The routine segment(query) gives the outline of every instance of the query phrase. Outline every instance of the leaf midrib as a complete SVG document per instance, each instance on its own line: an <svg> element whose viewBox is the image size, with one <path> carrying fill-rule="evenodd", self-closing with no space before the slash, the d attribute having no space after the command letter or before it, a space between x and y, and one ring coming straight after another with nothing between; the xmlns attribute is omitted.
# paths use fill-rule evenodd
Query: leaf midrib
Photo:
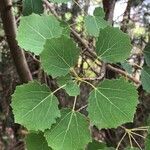
<svg viewBox="0 0 150 150"><path fill-rule="evenodd" d="M47 99L51 96L52 96L52 93L49 94L49 95L45 97L42 101L39 101L41 102L36 105L29 111L24 115L23 114L22 119L32 112L40 105ZM51 100L52 100L52 99L51 98Z"/></svg>
<svg viewBox="0 0 150 150"><path fill-rule="evenodd" d="M129 119L127 114L125 113L117 106L106 96L100 91L101 90L96 89L97 92L107 100L108 100L109 103L116 108L128 119Z"/></svg>

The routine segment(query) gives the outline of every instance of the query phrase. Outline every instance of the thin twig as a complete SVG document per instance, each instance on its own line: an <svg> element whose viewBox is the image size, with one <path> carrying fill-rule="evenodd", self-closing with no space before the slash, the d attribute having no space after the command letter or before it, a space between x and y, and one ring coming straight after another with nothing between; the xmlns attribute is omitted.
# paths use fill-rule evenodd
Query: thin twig
<svg viewBox="0 0 150 150"><path fill-rule="evenodd" d="M91 53L92 58L98 58L95 52L88 46L87 41L86 41L82 38L80 36L73 28L70 28L70 29L72 33L80 42L86 49L86 50L90 55ZM126 77L130 80L137 84L141 84L141 82L132 76L130 75L126 72L120 69L114 67L109 64L106 64L106 67L111 70ZM51 8L51 4L46 0L43 0L44 4L48 7L53 15L60 21L61 21L61 20L56 11Z"/></svg>
<svg viewBox="0 0 150 150"><path fill-rule="evenodd" d="M136 135L144 139L147 138L137 133L131 131L131 135L132 134Z"/></svg>
<svg viewBox="0 0 150 150"><path fill-rule="evenodd" d="M79 112L88 106L87 104L81 107L77 110L75 111Z"/></svg>
<svg viewBox="0 0 150 150"><path fill-rule="evenodd" d="M93 57L97 58L96 54L93 52L91 48L89 48L87 41L86 41L82 38L80 36L71 26L70 29L72 33L81 43L86 49L90 54L92 54ZM48 7L52 14L60 21L61 21L60 17L59 16L55 10L51 8L53 7L51 5L47 0L43 0L44 4Z"/></svg>
<svg viewBox="0 0 150 150"><path fill-rule="evenodd" d="M117 145L116 150L119 150L117 149L121 146L120 145L125 137L127 133L125 132L121 139Z"/></svg>
<svg viewBox="0 0 150 150"><path fill-rule="evenodd" d="M118 68L116 68L112 66L109 64L108 63L106 67L111 70L126 77L130 80L137 84L141 84L141 82L137 79L132 76L126 72Z"/></svg>
<svg viewBox="0 0 150 150"><path fill-rule="evenodd" d="M130 134L131 137L139 148L141 150L143 149L141 147L132 134Z"/></svg>

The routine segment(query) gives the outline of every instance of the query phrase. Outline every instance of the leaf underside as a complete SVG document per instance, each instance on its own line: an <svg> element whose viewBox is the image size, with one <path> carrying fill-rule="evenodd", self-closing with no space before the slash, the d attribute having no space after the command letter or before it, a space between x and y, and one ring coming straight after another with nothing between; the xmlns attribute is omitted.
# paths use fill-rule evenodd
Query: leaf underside
<svg viewBox="0 0 150 150"><path fill-rule="evenodd" d="M84 25L87 33L91 36L98 37L100 30L106 28L108 25L107 21L106 21L103 19L105 15L105 14L102 8L101 7L97 7L99 8L96 8L94 12L94 16L89 15L85 17L85 23Z"/></svg>

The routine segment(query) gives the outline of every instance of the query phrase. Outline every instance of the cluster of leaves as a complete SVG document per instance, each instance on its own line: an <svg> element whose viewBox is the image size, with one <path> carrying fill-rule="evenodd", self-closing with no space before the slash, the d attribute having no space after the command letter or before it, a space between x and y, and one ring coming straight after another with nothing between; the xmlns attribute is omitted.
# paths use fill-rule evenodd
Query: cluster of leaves
<svg viewBox="0 0 150 150"><path fill-rule="evenodd" d="M135 86L122 78L111 80L104 80L96 87L90 83L79 77L74 68L78 61L80 53L80 49L70 36L70 32L66 32L67 26L63 26L54 16L42 14L43 10L42 2L40 0L36 1L24 0L24 9L23 14L25 15L21 17L20 24L18 29L17 40L20 47L28 51L40 56L41 66L46 73L56 79L60 87L56 90L52 92L50 90L45 84L41 84L36 81L32 81L28 83L16 87L16 89L12 97L12 102L11 104L15 118L15 122L20 124L27 128L30 133L26 138L27 148L30 150L48 150L52 149L57 150L74 150L85 149L89 142L91 142L87 148L90 150L91 144L94 148L95 142L92 141L90 126L94 125L98 128L114 128L126 122L132 122L138 101L138 94ZM95 9L94 16L85 16L84 21L87 34L96 38L96 52L97 58L106 63L114 63L123 62L130 54L131 49L130 38L124 33L117 28L111 27L104 19L104 10L100 7ZM89 95L87 108L88 116L85 116L75 109L77 97L80 93L80 89L79 84L84 82L92 86L93 89ZM72 110L68 108L59 109L58 107L59 103L57 98L54 94L62 88L71 96L75 96ZM144 67L142 74L142 79L143 87L148 91L150 91L147 80L150 76L150 68ZM148 48L145 49L145 57L148 64L150 56L149 55ZM95 149L107 149L107 147L101 144ZM56 0L57 3L68 2L65 0Z"/></svg>

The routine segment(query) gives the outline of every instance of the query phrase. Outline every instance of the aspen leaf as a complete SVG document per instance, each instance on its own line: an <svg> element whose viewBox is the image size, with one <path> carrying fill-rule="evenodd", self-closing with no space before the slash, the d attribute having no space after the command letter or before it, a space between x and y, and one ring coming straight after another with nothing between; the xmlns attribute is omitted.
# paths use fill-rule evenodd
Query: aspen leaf
<svg viewBox="0 0 150 150"><path fill-rule="evenodd" d="M129 57L131 49L131 45L129 36L117 28L109 27L106 28L100 31L99 35L98 40L96 43L96 51L99 58L106 62L113 63L119 62L123 62L125 59Z"/></svg>
<svg viewBox="0 0 150 150"><path fill-rule="evenodd" d="M20 24L18 29L17 38L18 43L20 47L28 51L32 52L37 55L38 55L42 52L44 44L45 44L46 40L46 39L50 39L56 37L60 37L62 33L63 28L60 25L60 24L54 16L42 15L42 16L35 14L31 14L33 15L21 17Z"/></svg>
<svg viewBox="0 0 150 150"><path fill-rule="evenodd" d="M46 40L46 42L44 46L44 49L40 56L41 56L41 64L45 72L49 73L48 74L53 76L54 78L59 76L63 76L67 75L70 71L71 67L73 67L76 63L78 59L79 55L79 50L76 46L72 39L67 37L63 35L64 36L58 37L60 38L55 38Z"/></svg>
<svg viewBox="0 0 150 150"><path fill-rule="evenodd" d="M58 117L60 117L60 112L58 108L58 101L56 97L50 92L48 87L44 85L40 85L39 83L35 82L29 82L29 83L18 86L16 88L15 92L12 96L12 103L11 105L13 109L13 113L15 118L15 122L21 124L27 128L29 130L37 131L39 130L43 131L46 129L50 128L52 124L56 122L55 119Z"/></svg>
<svg viewBox="0 0 150 150"><path fill-rule="evenodd" d="M45 136L49 146L53 149L56 150L73 150L84 149L89 142L91 141L91 137L89 129L89 124L86 117L85 117L81 114L78 112L72 111L68 109L63 109L61 112L61 117L53 127L45 132Z"/></svg>
<svg viewBox="0 0 150 150"><path fill-rule="evenodd" d="M138 95L135 87L134 86L123 79L118 79L114 80L104 80L97 88L92 91L89 97L88 102L89 102L88 107L89 117L93 125L95 125L99 128L114 128L126 122L131 122L133 121L133 117L136 110L136 108L138 101Z"/></svg>

